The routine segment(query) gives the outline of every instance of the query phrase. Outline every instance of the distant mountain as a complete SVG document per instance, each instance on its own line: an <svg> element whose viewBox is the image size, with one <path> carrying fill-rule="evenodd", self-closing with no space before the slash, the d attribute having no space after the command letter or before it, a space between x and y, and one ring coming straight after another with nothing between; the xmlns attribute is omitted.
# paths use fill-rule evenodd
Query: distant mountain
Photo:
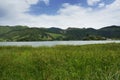
<svg viewBox="0 0 120 80"><path fill-rule="evenodd" d="M53 27L50 28L48 28L48 31L52 33L56 33L61 34L65 31L59 28Z"/></svg>
<svg viewBox="0 0 120 80"><path fill-rule="evenodd" d="M102 28L98 30L98 35L103 36L107 38L116 39L120 39L120 26L116 26L112 25L114 26L110 26Z"/></svg>
<svg viewBox="0 0 120 80"><path fill-rule="evenodd" d="M112 25L114 26L110 26L99 29L87 28L69 28L64 30L59 28L54 27L48 28L30 28L26 26L0 26L0 41L44 41L59 40L98 40L113 39L120 39L120 26L118 26Z"/></svg>

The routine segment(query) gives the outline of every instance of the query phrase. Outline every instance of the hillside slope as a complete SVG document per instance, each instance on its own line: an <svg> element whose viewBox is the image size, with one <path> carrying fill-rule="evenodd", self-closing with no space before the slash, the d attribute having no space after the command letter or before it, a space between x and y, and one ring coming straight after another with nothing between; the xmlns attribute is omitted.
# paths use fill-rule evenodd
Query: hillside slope
<svg viewBox="0 0 120 80"><path fill-rule="evenodd" d="M0 41L44 41L59 40L98 40L113 39L120 39L120 26L110 26L99 29L87 28L69 28L64 30L62 29L53 27L49 28L30 28L26 26L0 26Z"/></svg>

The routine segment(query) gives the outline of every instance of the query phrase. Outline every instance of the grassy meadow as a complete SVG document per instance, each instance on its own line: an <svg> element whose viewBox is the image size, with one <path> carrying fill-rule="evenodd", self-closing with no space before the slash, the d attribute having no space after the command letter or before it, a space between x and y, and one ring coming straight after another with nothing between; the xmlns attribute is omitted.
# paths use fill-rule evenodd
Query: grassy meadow
<svg viewBox="0 0 120 80"><path fill-rule="evenodd" d="M0 80L120 80L120 44L118 43L111 43L109 44L97 44L91 45L73 46L63 45L59 46L49 47L34 47L24 46L20 47L12 46L6 46L8 47L2 46L0 48Z"/></svg>

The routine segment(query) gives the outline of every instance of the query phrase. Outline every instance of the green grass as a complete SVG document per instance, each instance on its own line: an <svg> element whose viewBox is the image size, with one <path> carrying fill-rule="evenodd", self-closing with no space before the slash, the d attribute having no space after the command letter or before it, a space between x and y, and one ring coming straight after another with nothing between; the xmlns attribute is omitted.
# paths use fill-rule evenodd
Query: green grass
<svg viewBox="0 0 120 80"><path fill-rule="evenodd" d="M5 47L0 47L0 80L120 80L120 44L112 43L108 44L96 44L92 45L76 46L65 46L45 47L38 47L36 48L24 46L22 47L14 47L16 46L10 47L11 46Z"/></svg>

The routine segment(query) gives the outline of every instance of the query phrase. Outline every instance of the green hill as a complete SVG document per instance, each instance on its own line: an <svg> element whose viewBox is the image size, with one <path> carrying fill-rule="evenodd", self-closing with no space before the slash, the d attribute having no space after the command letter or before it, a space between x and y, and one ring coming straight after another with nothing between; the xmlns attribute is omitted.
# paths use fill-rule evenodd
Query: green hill
<svg viewBox="0 0 120 80"><path fill-rule="evenodd" d="M108 26L110 27L105 27L98 30L99 34L99 35L109 38L120 39L120 26Z"/></svg>
<svg viewBox="0 0 120 80"><path fill-rule="evenodd" d="M60 38L63 38L63 35L58 33L54 33L48 30L49 29L41 28L34 28L22 27L24 26L19 27L15 26L15 27L1 26L0 29L0 40L3 41L41 41L52 40L56 40Z"/></svg>
<svg viewBox="0 0 120 80"><path fill-rule="evenodd" d="M59 40L97 40L112 39L120 39L120 26L110 26L99 29L87 28L69 28L64 30L62 29L53 27L49 28L30 28L26 26L0 26L0 41L44 41Z"/></svg>

